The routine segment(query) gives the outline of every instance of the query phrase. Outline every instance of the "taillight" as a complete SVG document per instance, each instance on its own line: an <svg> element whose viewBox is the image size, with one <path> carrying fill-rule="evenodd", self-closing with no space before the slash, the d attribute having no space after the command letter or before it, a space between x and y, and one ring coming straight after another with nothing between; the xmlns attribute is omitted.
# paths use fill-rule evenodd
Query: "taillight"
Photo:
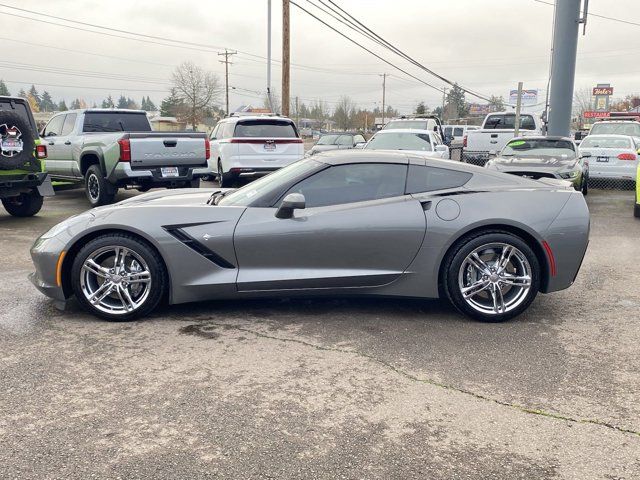
<svg viewBox="0 0 640 480"><path fill-rule="evenodd" d="M210 142L209 138L205 138L205 156L206 160L209 160L211 155L210 148Z"/></svg>
<svg viewBox="0 0 640 480"><path fill-rule="evenodd" d="M122 138L118 140L120 152L120 156L119 161L124 162L131 162L131 151L130 140L127 138Z"/></svg>
<svg viewBox="0 0 640 480"><path fill-rule="evenodd" d="M463 140L463 148L466 148L467 146L467 135L464 135Z"/></svg>
<svg viewBox="0 0 640 480"><path fill-rule="evenodd" d="M636 155L631 153L622 153L617 156L617 158L620 160L636 161Z"/></svg>
<svg viewBox="0 0 640 480"><path fill-rule="evenodd" d="M36 148L36 157L39 159L43 159L47 158L47 149L45 145L37 145Z"/></svg>

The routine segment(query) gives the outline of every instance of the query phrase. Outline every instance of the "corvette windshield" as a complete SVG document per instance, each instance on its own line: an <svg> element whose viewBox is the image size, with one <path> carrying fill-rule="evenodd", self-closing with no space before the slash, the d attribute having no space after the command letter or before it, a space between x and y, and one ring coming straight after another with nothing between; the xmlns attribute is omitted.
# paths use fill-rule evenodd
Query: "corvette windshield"
<svg viewBox="0 0 640 480"><path fill-rule="evenodd" d="M322 167L321 163L308 159L304 159L292 164L291 164L253 182L252 182L220 199L217 205L224 206L247 206L251 204L259 198L272 192L288 187L290 182L295 179L317 170Z"/></svg>
<svg viewBox="0 0 640 480"><path fill-rule="evenodd" d="M575 152L572 142L565 140L539 139L524 139L512 141L505 146L500 156L531 157L536 157L547 156L563 158L575 158Z"/></svg>

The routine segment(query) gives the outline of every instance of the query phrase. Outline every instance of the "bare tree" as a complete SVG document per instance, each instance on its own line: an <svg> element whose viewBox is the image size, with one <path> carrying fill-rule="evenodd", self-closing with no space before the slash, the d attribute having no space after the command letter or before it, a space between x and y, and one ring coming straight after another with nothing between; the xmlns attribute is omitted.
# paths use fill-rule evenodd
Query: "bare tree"
<svg viewBox="0 0 640 480"><path fill-rule="evenodd" d="M202 69L191 62L184 62L176 68L172 76L172 82L177 95L185 106L183 119L192 125L194 132L206 111L214 107L218 102L222 89L218 77L211 72Z"/></svg>
<svg viewBox="0 0 640 480"><path fill-rule="evenodd" d="M592 88L588 87L583 87L574 91L573 105L573 109L574 115L578 116L582 118L585 111L593 110L593 105Z"/></svg>
<svg viewBox="0 0 640 480"><path fill-rule="evenodd" d="M335 108L334 113L334 120L339 128L346 131L351 127L352 121L355 115L355 105L351 99L347 96L342 96L339 101Z"/></svg>

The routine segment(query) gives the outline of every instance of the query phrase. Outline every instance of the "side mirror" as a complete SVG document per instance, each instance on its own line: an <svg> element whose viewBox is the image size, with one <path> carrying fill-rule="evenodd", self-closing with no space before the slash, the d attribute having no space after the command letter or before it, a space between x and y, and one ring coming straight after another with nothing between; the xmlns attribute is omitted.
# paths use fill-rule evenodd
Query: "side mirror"
<svg viewBox="0 0 640 480"><path fill-rule="evenodd" d="M358 142L360 143L356 143L354 146L355 149L363 149L366 144L366 142Z"/></svg>
<svg viewBox="0 0 640 480"><path fill-rule="evenodd" d="M280 207L277 210L275 216L281 219L288 219L293 217L294 210L299 209L304 209L306 203L304 195L297 193L291 193L286 195L281 203Z"/></svg>
<svg viewBox="0 0 640 480"><path fill-rule="evenodd" d="M445 145L436 145L435 147L435 151L438 152L446 152L450 149Z"/></svg>

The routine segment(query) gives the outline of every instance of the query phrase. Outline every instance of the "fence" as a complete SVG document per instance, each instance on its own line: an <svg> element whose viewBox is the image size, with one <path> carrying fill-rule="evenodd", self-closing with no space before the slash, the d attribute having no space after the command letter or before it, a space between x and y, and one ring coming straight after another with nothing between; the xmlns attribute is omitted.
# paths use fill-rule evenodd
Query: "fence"
<svg viewBox="0 0 640 480"><path fill-rule="evenodd" d="M590 175L588 181L588 188L595 189L633 191L636 187L635 177L636 173L635 168L635 164L630 164L629 172L624 173L624 178L604 178L596 176L596 174ZM463 147L455 146L450 148L450 156L451 160L459 161L480 166L484 166L490 158L486 152L481 152L463 151Z"/></svg>

